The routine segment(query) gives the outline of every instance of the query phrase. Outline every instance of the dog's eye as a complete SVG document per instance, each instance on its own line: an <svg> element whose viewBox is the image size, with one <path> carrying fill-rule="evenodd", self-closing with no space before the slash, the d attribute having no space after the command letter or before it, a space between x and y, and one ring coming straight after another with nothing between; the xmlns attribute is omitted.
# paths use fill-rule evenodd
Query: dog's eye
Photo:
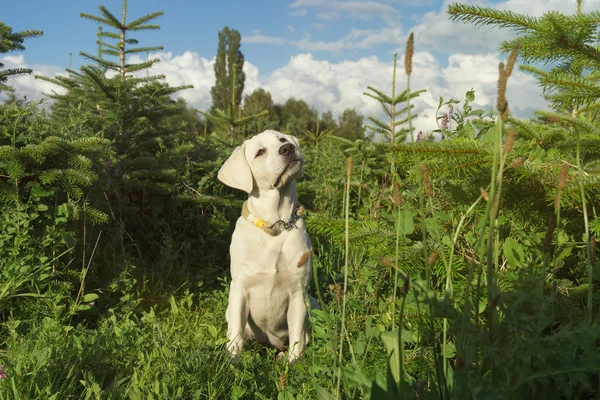
<svg viewBox="0 0 600 400"><path fill-rule="evenodd" d="M262 149L258 150L258 151L255 156L255 158L260 156L264 154L266 150L265 149Z"/></svg>
<svg viewBox="0 0 600 400"><path fill-rule="evenodd" d="M288 140L284 138L280 138L279 140L281 143L285 143L289 141Z"/></svg>

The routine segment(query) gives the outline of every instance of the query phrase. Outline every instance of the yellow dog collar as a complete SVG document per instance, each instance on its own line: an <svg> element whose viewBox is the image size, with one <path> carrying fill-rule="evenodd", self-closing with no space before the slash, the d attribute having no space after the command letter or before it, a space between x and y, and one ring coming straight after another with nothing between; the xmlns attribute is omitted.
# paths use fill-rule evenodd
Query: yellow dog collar
<svg viewBox="0 0 600 400"><path fill-rule="evenodd" d="M265 221L257 217L251 213L248 207L247 201L245 201L242 208L242 217L252 223L259 228L265 232L272 236L278 235L281 231L275 227L279 224L281 224L285 230L289 230L295 227L296 222L301 216L304 212L305 208L298 202L295 203L293 211L289 221L287 222L280 220L270 225Z"/></svg>

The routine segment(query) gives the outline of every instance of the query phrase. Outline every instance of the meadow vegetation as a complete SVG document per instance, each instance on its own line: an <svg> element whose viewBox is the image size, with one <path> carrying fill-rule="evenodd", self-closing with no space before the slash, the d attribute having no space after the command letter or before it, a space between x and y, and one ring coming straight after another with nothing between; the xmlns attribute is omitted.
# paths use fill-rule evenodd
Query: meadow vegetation
<svg viewBox="0 0 600 400"><path fill-rule="evenodd" d="M516 32L516 38L501 45L507 61L499 66L497 108L491 112L474 108L476 92L459 93L460 100L439 98L438 131L417 133L412 122L416 114L411 101L422 92L411 87L412 57L416 43L410 35L401 64L394 55L394 72L388 88L365 87L365 95L382 106L386 119L370 117L367 136L360 115L350 109L336 122L330 112L320 115L298 99L278 106L264 89L250 94L243 105L235 61L242 62L234 29L221 32L223 64L230 58L232 75L224 75L213 92L219 99L210 110L198 112L174 97L187 87L172 87L146 72L157 60L128 65L129 55L154 51L160 47L135 48L135 31L157 29L158 11L128 22L124 1L121 20L101 5L99 15L81 15L103 26L98 35L98 55L83 54L90 64L65 76L39 77L66 89L43 102L22 102L13 94L0 108L0 399L401 399L591 399L600 397L600 264L595 251L600 233L600 88L600 51L598 45L600 12L582 13L580 0L574 16L551 12L538 17L455 3L447 9L452 20ZM229 239L245 198L217 181L216 173L237 143L266 128L276 128L300 137L306 162L305 175L298 184L299 198L307 210L305 221L314 245L314 275L309 290L322 306L310 312L314 338L301 359L292 365L276 359L276 350L252 344L233 365L225 348ZM515 67L535 75L553 107L527 120L514 118L506 99L506 86ZM24 40L41 32L17 32L0 22L0 53L23 49ZM4 69L0 64L0 90L11 93L10 78L32 71Z"/></svg>

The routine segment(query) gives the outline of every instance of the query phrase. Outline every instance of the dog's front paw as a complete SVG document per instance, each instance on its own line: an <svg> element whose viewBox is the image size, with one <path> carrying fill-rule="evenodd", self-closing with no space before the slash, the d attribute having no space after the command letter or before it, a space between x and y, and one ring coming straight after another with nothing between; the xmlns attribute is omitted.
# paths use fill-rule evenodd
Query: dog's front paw
<svg viewBox="0 0 600 400"><path fill-rule="evenodd" d="M227 347L227 350L232 358L232 363L236 363L240 360L239 352L240 354L243 350L243 342L235 339L230 341Z"/></svg>

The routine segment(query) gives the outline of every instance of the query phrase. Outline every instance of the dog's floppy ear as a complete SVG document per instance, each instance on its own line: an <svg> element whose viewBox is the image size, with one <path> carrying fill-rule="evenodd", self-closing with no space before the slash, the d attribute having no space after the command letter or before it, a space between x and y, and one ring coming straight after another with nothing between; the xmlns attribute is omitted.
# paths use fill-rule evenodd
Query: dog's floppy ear
<svg viewBox="0 0 600 400"><path fill-rule="evenodd" d="M248 193L252 192L253 186L253 179L250 167L246 159L244 151L246 145L242 144L241 146L236 147L230 156L225 162L218 172L218 179L226 185L244 191Z"/></svg>

